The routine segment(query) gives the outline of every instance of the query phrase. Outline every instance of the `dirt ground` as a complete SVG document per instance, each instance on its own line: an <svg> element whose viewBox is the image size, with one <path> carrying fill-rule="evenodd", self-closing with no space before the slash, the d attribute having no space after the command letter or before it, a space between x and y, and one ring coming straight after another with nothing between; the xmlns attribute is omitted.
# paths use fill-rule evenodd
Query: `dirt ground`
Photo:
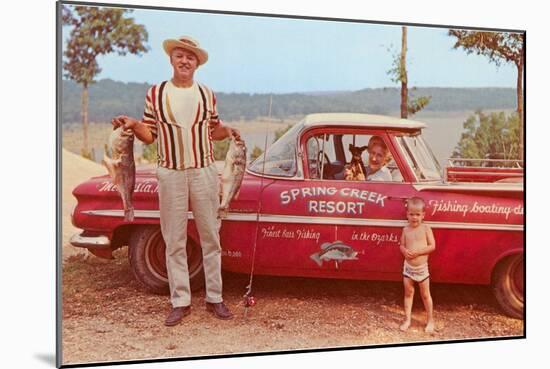
<svg viewBox="0 0 550 369"><path fill-rule="evenodd" d="M170 309L168 298L143 291L133 278L126 256L126 249L116 251L115 259L110 261L79 255L68 258L63 267L63 362L67 364L121 360L200 356L222 354L370 345L510 336L522 336L524 331L523 321L506 317L499 309L488 287L438 284L431 286L435 309L436 331L433 335L424 333L425 315L419 296L415 296L412 327L406 332L401 332L398 328L402 318L402 288L401 283L328 280L255 276L254 281L254 295L258 303L249 309L245 318L242 299L248 280L247 275L224 273L224 299L235 315L231 321L220 321L204 310L204 291L193 294L192 313L179 326L165 327L163 322Z"/></svg>
<svg viewBox="0 0 550 369"><path fill-rule="evenodd" d="M249 310L245 318L242 299L249 276L230 273L224 273L224 300L236 316L228 322L216 319L204 309L204 291L193 294L192 313L180 325L169 328L162 324L170 308L168 297L155 295L141 289L132 276L125 248L117 251L113 260L103 260L70 246L68 242L70 235L78 230L70 224L70 212L75 201L71 194L72 187L91 176L105 174L104 168L63 150L62 223L63 230L62 301L62 352L64 364L161 358L205 356L239 353L361 346L431 341L455 340L524 335L524 321L506 317L499 308L489 288L480 286L448 285L436 284L432 286L436 325L436 333L424 334L425 313L417 293L413 310L413 323L408 332L401 332L398 328L402 318L402 284L392 282L369 282L254 276L254 295L258 303Z"/></svg>

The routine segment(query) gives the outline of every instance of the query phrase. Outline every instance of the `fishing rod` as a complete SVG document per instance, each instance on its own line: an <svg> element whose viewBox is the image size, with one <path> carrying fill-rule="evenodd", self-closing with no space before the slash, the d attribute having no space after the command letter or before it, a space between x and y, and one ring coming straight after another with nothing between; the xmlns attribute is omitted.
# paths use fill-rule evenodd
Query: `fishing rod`
<svg viewBox="0 0 550 369"><path fill-rule="evenodd" d="M255 236L253 248L252 260L249 283L246 287L246 291L243 296L244 302L244 317L246 320L247 316L248 308L249 308L255 305L256 301L252 293L253 276L254 276L255 259L258 237L259 219L262 208L262 204L261 200L264 188L263 183L265 173L265 169L267 145L268 130L269 126L266 123L266 129L263 154L262 173L260 180L260 189L258 197L258 206L256 214L256 219ZM270 95L268 117L269 120L271 118L272 102L272 95Z"/></svg>

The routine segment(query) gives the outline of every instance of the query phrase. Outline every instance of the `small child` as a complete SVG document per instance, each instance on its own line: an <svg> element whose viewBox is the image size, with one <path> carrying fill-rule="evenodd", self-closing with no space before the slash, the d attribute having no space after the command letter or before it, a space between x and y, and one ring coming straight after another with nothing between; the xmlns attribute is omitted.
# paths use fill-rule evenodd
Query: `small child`
<svg viewBox="0 0 550 369"><path fill-rule="evenodd" d="M422 300L427 314L427 323L424 331L431 334L434 330L433 311L433 304L429 286L428 254L435 250L435 242L432 230L428 225L423 224L423 220L425 215L425 203L420 197L413 197L407 200L407 216L408 224L403 230L400 242L400 250L404 257L403 277L404 289L404 306L405 320L400 327L401 331L406 331L409 327L411 323L411 312L413 303L414 291L414 282L418 283Z"/></svg>

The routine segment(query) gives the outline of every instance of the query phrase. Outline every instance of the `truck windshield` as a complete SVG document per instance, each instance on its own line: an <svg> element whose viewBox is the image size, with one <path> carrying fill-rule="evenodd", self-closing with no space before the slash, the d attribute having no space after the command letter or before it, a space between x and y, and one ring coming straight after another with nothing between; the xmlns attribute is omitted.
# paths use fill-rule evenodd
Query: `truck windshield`
<svg viewBox="0 0 550 369"><path fill-rule="evenodd" d="M296 155L297 135L302 125L300 123L296 124L272 145L268 148L266 153L259 156L255 161L251 163L248 169L253 172L259 174L263 174L272 176L291 177L295 176L296 172ZM265 161L265 167L264 164L264 157Z"/></svg>
<svg viewBox="0 0 550 369"><path fill-rule="evenodd" d="M425 181L442 180L442 170L437 160L432 152L420 135L416 135L414 136L403 136L398 138L398 141L402 147L406 159L408 163L413 170L418 180Z"/></svg>

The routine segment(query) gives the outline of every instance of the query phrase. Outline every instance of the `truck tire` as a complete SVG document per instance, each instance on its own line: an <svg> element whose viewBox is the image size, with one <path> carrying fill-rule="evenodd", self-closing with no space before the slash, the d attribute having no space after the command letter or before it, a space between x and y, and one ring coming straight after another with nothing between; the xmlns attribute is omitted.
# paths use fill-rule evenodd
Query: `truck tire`
<svg viewBox="0 0 550 369"><path fill-rule="evenodd" d="M513 255L499 262L495 269L493 276L493 291L497 301L505 313L510 316L519 319L524 317L524 259L523 255Z"/></svg>
<svg viewBox="0 0 550 369"><path fill-rule="evenodd" d="M161 294L169 294L169 287L166 267L165 244L161 233L160 226L140 226L133 231L130 237L128 255L132 271L137 281L148 290L154 293ZM199 245L188 237L187 240L187 255L191 290L196 291L204 286L204 276L202 258L202 251Z"/></svg>

